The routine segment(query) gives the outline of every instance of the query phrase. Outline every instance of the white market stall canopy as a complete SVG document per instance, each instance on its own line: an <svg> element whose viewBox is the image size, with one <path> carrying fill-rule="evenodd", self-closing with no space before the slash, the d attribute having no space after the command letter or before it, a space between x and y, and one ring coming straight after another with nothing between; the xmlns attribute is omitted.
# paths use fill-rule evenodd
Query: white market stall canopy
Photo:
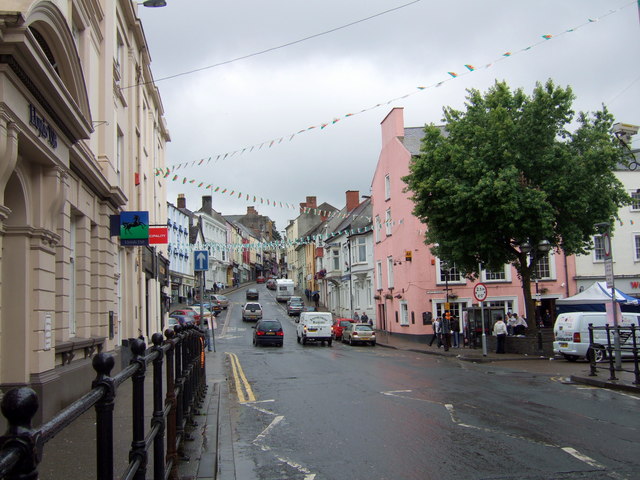
<svg viewBox="0 0 640 480"><path fill-rule="evenodd" d="M595 283L583 291L573 296L563 299L556 300L556 305L573 305L602 304L612 301L612 289L607 287L605 282L595 282ZM616 302L626 305L640 305L640 300L630 296L617 289L615 289Z"/></svg>

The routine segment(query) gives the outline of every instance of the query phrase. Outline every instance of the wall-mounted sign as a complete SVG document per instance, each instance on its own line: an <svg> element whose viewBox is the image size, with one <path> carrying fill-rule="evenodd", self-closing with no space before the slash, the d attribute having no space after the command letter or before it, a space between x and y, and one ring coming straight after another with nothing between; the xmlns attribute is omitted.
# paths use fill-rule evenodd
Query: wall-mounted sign
<svg viewBox="0 0 640 480"><path fill-rule="evenodd" d="M34 106L30 104L29 107L29 122L38 132L38 136L46 139L53 149L57 147L57 135L51 124L49 124L43 116L40 116Z"/></svg>
<svg viewBox="0 0 640 480"><path fill-rule="evenodd" d="M148 211L130 211L126 212L121 212L119 216L120 220L120 238L122 246L145 246L149 244L149 216Z"/></svg>
<svg viewBox="0 0 640 480"><path fill-rule="evenodd" d="M168 244L168 226L149 226L149 245L158 244Z"/></svg>

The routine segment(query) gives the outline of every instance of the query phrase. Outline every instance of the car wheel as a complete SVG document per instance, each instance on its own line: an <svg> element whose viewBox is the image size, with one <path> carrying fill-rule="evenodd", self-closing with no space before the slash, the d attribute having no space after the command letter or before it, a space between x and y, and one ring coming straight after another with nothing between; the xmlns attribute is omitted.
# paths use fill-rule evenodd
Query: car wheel
<svg viewBox="0 0 640 480"><path fill-rule="evenodd" d="M329 339L327 342L328 346L331 347L332 345L332 339Z"/></svg>
<svg viewBox="0 0 640 480"><path fill-rule="evenodd" d="M606 353L605 349L601 346L595 346L594 348L590 348L587 353L587 358L591 363L592 359L592 355L594 358L596 363L603 362L606 358Z"/></svg>
<svg viewBox="0 0 640 480"><path fill-rule="evenodd" d="M303 336L302 339L302 345L306 345L307 341L306 337Z"/></svg>
<svg viewBox="0 0 640 480"><path fill-rule="evenodd" d="M350 337L349 340L349 345L353 346L354 344L352 337Z"/></svg>
<svg viewBox="0 0 640 480"><path fill-rule="evenodd" d="M563 354L564 358L568 361L572 362L576 362L577 361L579 357L575 355L573 355Z"/></svg>

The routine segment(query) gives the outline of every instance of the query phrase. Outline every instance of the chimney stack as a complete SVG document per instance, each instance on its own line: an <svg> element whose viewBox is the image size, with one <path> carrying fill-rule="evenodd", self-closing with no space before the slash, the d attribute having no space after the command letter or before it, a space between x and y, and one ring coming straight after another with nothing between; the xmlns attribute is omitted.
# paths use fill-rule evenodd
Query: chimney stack
<svg viewBox="0 0 640 480"><path fill-rule="evenodd" d="M254 206L248 206L247 209L247 215L258 215L258 213L255 208Z"/></svg>
<svg viewBox="0 0 640 480"><path fill-rule="evenodd" d="M316 197L317 196L307 196L306 199L306 207L309 208L317 208Z"/></svg>
<svg viewBox="0 0 640 480"><path fill-rule="evenodd" d="M202 210L211 212L212 208L212 196L208 195L206 196L202 196Z"/></svg>
<svg viewBox="0 0 640 480"><path fill-rule="evenodd" d="M354 210L360 203L360 198L359 191L353 191L351 190L346 192L346 206L347 212L350 212Z"/></svg>
<svg viewBox="0 0 640 480"><path fill-rule="evenodd" d="M184 194L178 194L177 205L178 208L182 209L186 209L186 199Z"/></svg>

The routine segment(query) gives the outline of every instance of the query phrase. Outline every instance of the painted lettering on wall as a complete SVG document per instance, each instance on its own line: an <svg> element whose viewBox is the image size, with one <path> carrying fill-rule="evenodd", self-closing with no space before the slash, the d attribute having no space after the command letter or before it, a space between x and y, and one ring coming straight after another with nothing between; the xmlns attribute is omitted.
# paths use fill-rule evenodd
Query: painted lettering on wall
<svg viewBox="0 0 640 480"><path fill-rule="evenodd" d="M640 288L640 282L638 281L631 281L631 286L633 289L637 289Z"/></svg>
<svg viewBox="0 0 640 480"><path fill-rule="evenodd" d="M29 123L35 127L38 132L38 136L46 139L53 149L57 147L57 135L51 124L48 123L45 118L39 115L34 106L30 104L29 107L30 120Z"/></svg>

